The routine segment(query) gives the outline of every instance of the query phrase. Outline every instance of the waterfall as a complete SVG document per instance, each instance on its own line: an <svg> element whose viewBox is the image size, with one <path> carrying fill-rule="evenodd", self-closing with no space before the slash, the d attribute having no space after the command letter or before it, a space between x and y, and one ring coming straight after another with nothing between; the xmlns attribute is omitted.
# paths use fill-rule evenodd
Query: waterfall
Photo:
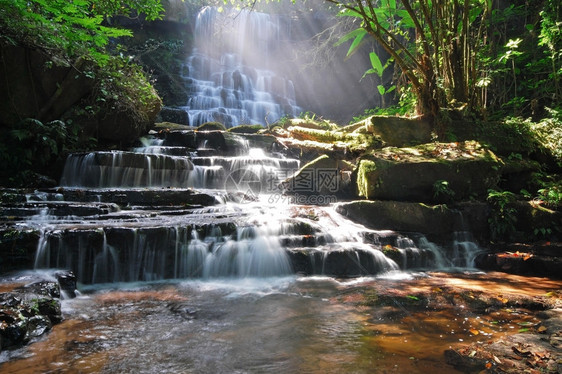
<svg viewBox="0 0 562 374"><path fill-rule="evenodd" d="M294 84L275 72L276 56L276 47L285 35L289 34L288 24L283 17L245 10L237 10L233 9L222 11L215 7L204 7L197 16L194 37L195 47L185 63L184 71L189 99L184 108L188 113L190 126L198 126L206 122L217 121L231 127L241 124L263 124L272 123L284 116L294 117L302 111L296 104Z"/></svg>
<svg viewBox="0 0 562 374"><path fill-rule="evenodd" d="M300 161L281 155L267 135L234 135L227 132L206 132L183 130L153 134L142 139L140 145L129 151L102 151L69 155L59 189L28 194L21 212L27 214L22 224L40 233L34 265L36 269L61 268L73 270L81 284L121 282L154 281L167 279L272 277L293 274L357 277L410 269L446 269L472 266L472 260L479 249L464 232L457 233L451 246L443 248L432 243L420 234L408 234L385 230L371 230L338 214L335 207L294 204L277 187L300 168ZM8 212L14 213L16 208L8 207Z"/></svg>

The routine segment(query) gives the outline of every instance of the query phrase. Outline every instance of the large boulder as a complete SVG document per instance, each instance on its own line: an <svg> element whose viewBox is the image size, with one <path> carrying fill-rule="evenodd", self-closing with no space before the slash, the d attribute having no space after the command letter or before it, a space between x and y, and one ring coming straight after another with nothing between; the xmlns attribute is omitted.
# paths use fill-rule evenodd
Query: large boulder
<svg viewBox="0 0 562 374"><path fill-rule="evenodd" d="M159 114L161 121L174 123L182 125L189 125L189 116L186 110L181 108L163 107Z"/></svg>
<svg viewBox="0 0 562 374"><path fill-rule="evenodd" d="M466 142L462 143L431 143L409 148L399 148L389 147L376 151L365 157L359 162L357 174L357 194L371 199L441 203L446 203L454 200L459 201L474 197L481 197L486 196L488 189L496 187L502 175L501 170L504 163L490 151L475 142Z"/></svg>
<svg viewBox="0 0 562 374"><path fill-rule="evenodd" d="M344 160L331 158L327 155L323 155L306 164L296 173L282 183L285 192L289 194L309 196L325 196L323 197L349 195L352 193L351 186L351 174L354 168L354 165Z"/></svg>
<svg viewBox="0 0 562 374"><path fill-rule="evenodd" d="M3 290L0 294L0 350L17 347L28 343L34 339L38 338L50 330L53 325L60 323L63 319L61 311L61 289L60 284L49 276L45 277L50 279L42 279L43 275L32 273L28 274L19 274L11 277L2 278ZM58 272L64 275L71 288L64 291L74 293L76 285L74 275L70 272Z"/></svg>
<svg viewBox="0 0 562 374"><path fill-rule="evenodd" d="M432 206L420 203L415 203L395 201L353 201L337 205L336 210L341 214L356 222L375 230L392 230L402 232L415 232L425 234L430 240L443 243L448 242L452 233L467 230L462 215L458 210L454 210L442 205Z"/></svg>
<svg viewBox="0 0 562 374"><path fill-rule="evenodd" d="M366 131L369 133L380 136L387 146L394 146L399 147L426 143L432 140L433 125L430 121L418 118L410 118L391 116L382 116L376 115L368 118L356 124L356 131Z"/></svg>
<svg viewBox="0 0 562 374"><path fill-rule="evenodd" d="M72 65L28 47L0 44L0 126L10 127L25 118L34 118L44 122L61 119L78 124L81 128L83 140L94 137L104 142L116 144L131 143L150 129L161 107L161 101L154 89L146 85L138 75L128 78L132 87L131 92L125 92L125 88L115 86L113 99L103 98L104 104L94 114L89 109L101 104L92 98L99 94L99 81L84 72L90 70L96 71L96 68L84 60L75 61Z"/></svg>

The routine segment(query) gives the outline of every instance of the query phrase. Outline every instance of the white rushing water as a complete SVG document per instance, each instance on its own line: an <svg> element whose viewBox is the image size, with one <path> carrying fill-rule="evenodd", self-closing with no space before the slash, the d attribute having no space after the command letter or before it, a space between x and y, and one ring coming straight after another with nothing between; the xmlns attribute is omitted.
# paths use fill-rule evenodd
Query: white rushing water
<svg viewBox="0 0 562 374"><path fill-rule="evenodd" d="M275 49L281 39L289 33L288 25L281 17L247 10L229 9L222 11L215 7L205 7L198 13L194 34L195 49L188 58L184 69L189 99L184 109L188 112L190 125L198 126L206 122L219 121L229 127L245 124L262 124L273 123L285 115L293 117L301 113L296 103L293 83L274 72Z"/></svg>

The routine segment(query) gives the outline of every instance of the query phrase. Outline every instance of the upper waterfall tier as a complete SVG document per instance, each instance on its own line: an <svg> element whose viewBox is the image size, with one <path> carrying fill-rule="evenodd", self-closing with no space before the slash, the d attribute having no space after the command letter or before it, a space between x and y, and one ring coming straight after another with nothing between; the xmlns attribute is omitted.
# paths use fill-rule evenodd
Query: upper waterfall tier
<svg viewBox="0 0 562 374"><path fill-rule="evenodd" d="M143 146L129 151L112 151L69 154L61 180L61 186L67 187L112 188L159 188L163 187L216 189L241 192L256 195L266 192L277 192L278 184L298 170L300 161L291 158L277 157L270 152L259 148L253 148L245 138L230 133L185 131L161 134L165 138L146 137Z"/></svg>
<svg viewBox="0 0 562 374"><path fill-rule="evenodd" d="M204 7L197 16L194 39L195 47L185 64L184 76L189 94L189 98L186 106L191 126L198 126L205 122L216 121L223 123L228 127L244 124L260 124L273 123L283 116L294 117L300 113L300 108L296 105L294 84L276 73L277 64L281 63L277 49L285 35L289 35L288 24L282 17L245 10L232 10L221 12L215 7Z"/></svg>

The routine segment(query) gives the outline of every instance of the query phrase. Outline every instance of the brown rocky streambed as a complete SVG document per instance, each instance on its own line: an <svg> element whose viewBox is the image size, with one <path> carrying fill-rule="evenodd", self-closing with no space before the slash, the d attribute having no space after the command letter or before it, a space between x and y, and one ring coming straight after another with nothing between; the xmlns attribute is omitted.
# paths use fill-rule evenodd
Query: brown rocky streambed
<svg viewBox="0 0 562 374"><path fill-rule="evenodd" d="M489 273L397 273L380 277L339 280L323 277L189 281L174 283L130 284L123 288L85 290L85 295L63 302L63 321L40 341L12 353L12 359L0 365L1 373L24 373L47 372L70 373L148 372L247 373L271 372L288 373L337 373L518 372L559 372L562 355L559 338L561 330L562 282L545 278L524 277L493 272Z"/></svg>

